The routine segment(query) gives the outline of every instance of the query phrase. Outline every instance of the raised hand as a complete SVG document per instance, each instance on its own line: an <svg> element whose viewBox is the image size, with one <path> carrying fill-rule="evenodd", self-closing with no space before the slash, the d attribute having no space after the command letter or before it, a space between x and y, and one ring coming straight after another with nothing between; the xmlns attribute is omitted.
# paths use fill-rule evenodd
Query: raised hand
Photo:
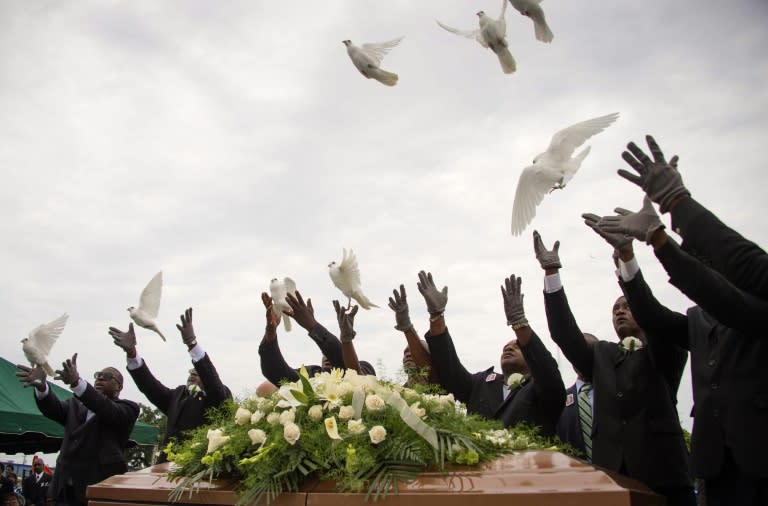
<svg viewBox="0 0 768 506"><path fill-rule="evenodd" d="M62 363L62 369L55 371L56 375L53 379L61 381L72 387L76 386L80 378L77 368L76 362L78 354L76 352L71 358Z"/></svg>
<svg viewBox="0 0 768 506"><path fill-rule="evenodd" d="M334 300L333 305L336 313L340 331L340 340L343 342L349 342L353 340L356 334L354 330L354 318L358 311L359 306L355 305L348 311L340 305L339 300Z"/></svg>
<svg viewBox="0 0 768 506"><path fill-rule="evenodd" d="M426 303L429 314L433 317L440 315L444 312L447 304L448 296L448 287L446 286L441 290L437 289L431 273L427 273L423 270L418 273L419 281L417 284L418 289L424 298Z"/></svg>
<svg viewBox="0 0 768 506"><path fill-rule="evenodd" d="M137 343L133 323L129 323L128 332L124 332L114 327L109 327L108 333L112 336L115 345L123 349L127 354L131 354L135 356L136 344Z"/></svg>
<svg viewBox="0 0 768 506"><path fill-rule="evenodd" d="M401 284L399 288L400 292L393 290L393 297L390 297L388 305L395 313L396 322L395 329L405 332L413 327L409 315L409 308L406 299L406 294L404 286Z"/></svg>
<svg viewBox="0 0 768 506"><path fill-rule="evenodd" d="M615 211L619 215L604 217L598 222L598 227L608 233L619 233L628 235L650 244L655 231L664 227L658 215L654 209L650 199L646 196L643 201L643 207L637 212L632 212L623 208L616 208Z"/></svg>
<svg viewBox="0 0 768 506"><path fill-rule="evenodd" d="M23 365L17 364L17 370L15 374L17 378L25 388L33 386L39 390L44 391L47 376L42 366L37 366L33 368Z"/></svg>
<svg viewBox="0 0 768 506"><path fill-rule="evenodd" d="M306 330L308 331L317 324L317 322L314 317L314 310L312 304L311 299L307 299L306 304L299 291L296 291L295 296L289 292L286 296L286 300L291 308L290 316Z"/></svg>
<svg viewBox="0 0 768 506"><path fill-rule="evenodd" d="M525 316L523 302L524 296L521 291L521 287L522 279L513 275L504 279L504 284L501 288L505 314L507 319L507 325L511 326L516 330L521 327L529 325Z"/></svg>
<svg viewBox="0 0 768 506"><path fill-rule="evenodd" d="M547 250L543 243L540 235L536 230L533 233L535 255L543 270L554 269L558 269L562 267L559 257L559 251L560 241L555 242L552 250Z"/></svg>
<svg viewBox="0 0 768 506"><path fill-rule="evenodd" d="M266 325L268 330L276 331L276 329L280 321L278 316L273 310L273 302L271 296L265 292L262 292L261 297L263 303L266 309Z"/></svg>
<svg viewBox="0 0 768 506"><path fill-rule="evenodd" d="M180 332L184 343L190 350L197 344L192 321L192 308L188 308L183 315L180 316L181 325L177 324L176 327Z"/></svg>
<svg viewBox="0 0 768 506"><path fill-rule="evenodd" d="M619 233L609 233L599 226L599 224L601 217L595 214L590 213L586 213L581 215L584 221L584 223L609 243L616 250L620 250L631 245L634 237Z"/></svg>
<svg viewBox="0 0 768 506"><path fill-rule="evenodd" d="M618 170L619 175L641 187L652 201L658 203L662 213L668 212L672 203L680 197L691 194L684 185L677 167L678 156L674 156L668 164L665 159L664 155L652 136L648 135L646 141L653 157L653 161L636 145L631 141L627 146L628 151L622 152L622 159L633 168L637 175L623 169Z"/></svg>

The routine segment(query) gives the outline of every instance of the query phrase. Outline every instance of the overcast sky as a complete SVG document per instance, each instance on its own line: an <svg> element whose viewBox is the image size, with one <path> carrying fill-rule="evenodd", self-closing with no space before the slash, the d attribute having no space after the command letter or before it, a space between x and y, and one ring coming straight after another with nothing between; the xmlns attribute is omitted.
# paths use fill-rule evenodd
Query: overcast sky
<svg viewBox="0 0 768 506"><path fill-rule="evenodd" d="M112 344L106 327L129 325L127 310L156 271L163 270L165 282L159 324L170 341L140 330L138 349L158 378L171 387L184 382L190 361L174 325L185 308L192 306L198 339L235 395L245 395L262 381L257 350L265 324L260 296L273 277L292 276L303 295L312 297L319 321L337 331L331 300L342 296L327 275L327 264L352 247L358 256L365 293L382 308L357 314L357 353L391 379L398 373L404 341L385 302L395 286L405 282L417 331L428 330L427 312L415 285L419 269L432 270L438 284L450 286L446 319L463 362L471 372L498 365L501 348L513 335L505 321L499 287L510 272L523 276L527 318L555 355L543 312L542 273L533 255L531 231L538 228L548 246L559 238L565 288L581 329L613 341L610 309L619 293L607 244L582 224L581 212L610 213L616 205L639 209L643 192L616 175L624 145L651 132L668 155L678 154L684 182L693 195L730 225L759 244L768 244L765 149L768 131L768 2L753 0L722 3L681 0L665 3L545 0L542 4L555 37L552 45L535 41L531 20L507 9L508 43L519 70L504 76L494 55L474 42L443 31L434 20L468 30L477 26L476 10L498 16L499 0L264 2L159 1L0 1L0 226L2 357L22 362L21 339L34 327L67 312L71 319L51 355L56 364L76 351L83 376L110 364L124 369L124 353ZM512 202L520 171L547 147L553 132L577 122L613 112L622 115L614 125L588 142L593 149L569 187L545 198L532 225L519 238L509 235ZM381 64L401 77L394 89L363 78L352 65L341 41L376 42L406 36ZM658 298L672 309L684 311L691 303L673 287L647 245L635 245L642 269ZM319 351L299 327L278 335L285 358L294 366L319 362ZM687 373L679 392L680 417L690 429L691 381ZM128 378L122 396L147 403ZM567 386L576 376L560 355L561 370Z"/></svg>

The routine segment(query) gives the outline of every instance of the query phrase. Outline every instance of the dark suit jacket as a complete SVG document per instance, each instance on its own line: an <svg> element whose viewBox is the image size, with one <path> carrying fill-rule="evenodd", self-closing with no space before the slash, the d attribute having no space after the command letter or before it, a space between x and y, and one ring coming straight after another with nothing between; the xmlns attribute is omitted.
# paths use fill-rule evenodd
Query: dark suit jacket
<svg viewBox="0 0 768 506"><path fill-rule="evenodd" d="M186 385L180 385L171 390L155 378L144 361L141 367L129 371L136 385L152 404L167 416L167 424L166 433L161 444L161 449L165 447L171 438L183 439L183 433L199 426L207 422L205 413L209 408L218 406L227 399L231 399L232 395L230 391L222 382L208 355L206 353L203 358L193 364L205 388L205 395L190 396ZM168 458L162 451L158 459L158 463L165 462Z"/></svg>
<svg viewBox="0 0 768 506"><path fill-rule="evenodd" d="M112 400L97 392L89 383L82 397L75 396L65 401L59 400L50 388L46 397L39 399L35 398L41 413L45 416L64 426L64 436L51 486L51 496L57 498L64 490L68 480L72 479L75 498L79 504L86 504L85 492L87 485L99 482L110 476L126 472L127 466L122 454L139 413L139 406L134 402L122 399ZM89 409L95 414L86 422L86 415Z"/></svg>
<svg viewBox="0 0 768 506"><path fill-rule="evenodd" d="M531 374L529 380L521 387L514 390L504 400L502 388L504 383L504 374L494 372L492 367L486 370L472 374L465 369L458 357L448 330L443 334L434 336L429 334L425 335L432 355L433 366L437 371L442 387L460 401L466 403L468 412L501 420L506 428L521 422L540 427L543 435L552 436L565 399L565 389L556 362L535 333L533 335L527 346L521 346L521 350L528 364Z"/></svg>
<svg viewBox="0 0 768 506"><path fill-rule="evenodd" d="M556 433L559 438L584 454L586 451L582 434L578 403L578 393L576 388L576 384L574 384L566 390L566 405L564 406L556 426Z"/></svg>
<svg viewBox="0 0 768 506"><path fill-rule="evenodd" d="M669 340L659 339L652 332L646 331L647 346L628 354L616 342L598 341L592 345L585 341L568 304L564 289L551 293L545 293L545 307L551 335L571 363L593 387L592 463L616 471L622 471L652 488L682 486L691 486L687 453L676 407L676 395L688 354Z"/></svg>
<svg viewBox="0 0 768 506"><path fill-rule="evenodd" d="M644 328L666 332L671 336L682 335L679 344L690 349L694 407L692 413L694 420L692 436L692 466L695 477L711 478L720 474L723 461L724 449L728 447L741 471L764 478L768 477L768 469L762 456L768 449L768 440L763 436L768 423L768 341L763 333L745 333L726 326L699 307L689 309L686 316L672 311L658 303L639 272L634 279L622 285L636 321ZM674 272L677 266L692 261L700 268L696 279L684 280L678 279L678 284L685 287L684 293L693 299L718 299L719 293L697 293L698 286L706 286L706 278L714 276L724 280L720 275L689 256L670 241L656 252L668 272Z"/></svg>
<svg viewBox="0 0 768 506"><path fill-rule="evenodd" d="M45 506L50 484L52 480L51 476L43 472L39 481L37 479L36 475L33 471L22 481L22 492L26 501L24 506Z"/></svg>
<svg viewBox="0 0 768 506"><path fill-rule="evenodd" d="M716 216L692 198L688 197L680 201L671 212L673 229L683 237L682 249L717 271L737 287L762 299L768 299L768 254L761 248L721 222Z"/></svg>
<svg viewBox="0 0 768 506"><path fill-rule="evenodd" d="M262 373L266 379L276 385L280 385L285 380L292 382L299 381L298 369L291 368L285 361L280 350L277 339L270 341L262 339L259 348L260 361ZM319 323L310 330L309 335L316 343L322 352L328 359L331 364L331 368L345 369L340 340ZM360 366L363 374L375 376L375 371L372 365L365 361L360 361ZM316 365L305 366L310 377L317 373L332 370Z"/></svg>

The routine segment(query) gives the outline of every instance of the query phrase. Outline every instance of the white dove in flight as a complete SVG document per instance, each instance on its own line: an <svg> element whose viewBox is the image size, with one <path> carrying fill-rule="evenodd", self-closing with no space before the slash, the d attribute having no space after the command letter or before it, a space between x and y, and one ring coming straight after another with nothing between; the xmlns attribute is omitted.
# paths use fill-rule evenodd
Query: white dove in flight
<svg viewBox="0 0 768 506"><path fill-rule="evenodd" d="M511 229L513 235L519 235L536 215L536 208L541 202L546 194L556 189L563 189L578 170L582 162L590 151L589 145L573 158L574 151L591 137L607 128L619 117L618 112L608 115L580 122L559 131L554 135L547 150L534 158L533 164L525 168L520 175L514 200Z"/></svg>
<svg viewBox="0 0 768 506"><path fill-rule="evenodd" d="M475 30L462 30L451 27L437 21L437 24L444 29L455 34L478 41L484 48L489 48L497 55L504 73L510 74L516 71L516 63L508 48L507 40L505 40L506 30L505 16L507 0L503 0L501 14L497 20L492 19L482 11L477 12L480 27Z"/></svg>
<svg viewBox="0 0 768 506"><path fill-rule="evenodd" d="M542 42L549 43L553 40L553 34L546 22L544 12L540 4L542 0L509 0L513 7L523 15L531 18L534 24L534 31L536 39Z"/></svg>
<svg viewBox="0 0 768 506"><path fill-rule="evenodd" d="M348 299L348 309L351 305L351 299L354 299L362 308L367 310L373 307L379 307L371 302L362 292L360 272L354 251L350 249L348 255L346 249L343 249L343 259L339 265L334 261L328 264L329 274L334 284Z"/></svg>
<svg viewBox="0 0 768 506"><path fill-rule="evenodd" d="M272 310L278 317L283 319L284 326L286 331L292 331L290 317L282 311L286 310L290 311L290 307L286 300L286 295L290 293L295 296L296 294L296 284L291 278L286 277L281 281L274 277L270 282L270 293L273 303Z"/></svg>
<svg viewBox="0 0 768 506"><path fill-rule="evenodd" d="M153 277L143 290L141 294L138 308L132 306L127 309L133 321L141 327L155 332L165 341L167 340L157 327L155 320L158 316L162 291L162 270Z"/></svg>
<svg viewBox="0 0 768 506"><path fill-rule="evenodd" d="M66 313L56 319L46 324L39 325L31 331L27 337L21 340L24 354L27 359L33 367L40 366L44 369L47 375L52 376L56 373L48 363L48 356L53 345L61 334L68 319L68 315Z"/></svg>
<svg viewBox="0 0 768 506"><path fill-rule="evenodd" d="M399 44L403 37L380 43L368 43L364 44L360 47L356 46L349 40L341 41L345 44L349 56L355 66L360 72L364 76L369 79L373 78L385 85L390 86L394 86L397 82L399 78L397 74L380 69L380 64L384 56L393 48Z"/></svg>

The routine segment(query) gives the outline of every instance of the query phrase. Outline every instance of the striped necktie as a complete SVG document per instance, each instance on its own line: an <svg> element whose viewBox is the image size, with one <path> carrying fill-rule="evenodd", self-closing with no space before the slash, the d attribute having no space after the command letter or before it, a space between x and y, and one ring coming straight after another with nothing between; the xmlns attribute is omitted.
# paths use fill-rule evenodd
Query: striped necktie
<svg viewBox="0 0 768 506"><path fill-rule="evenodd" d="M589 396L589 392L593 389L591 383L586 383L581 386L578 395L578 405L581 430L588 462L592 462L592 440L591 436L593 419L592 412L592 407Z"/></svg>

